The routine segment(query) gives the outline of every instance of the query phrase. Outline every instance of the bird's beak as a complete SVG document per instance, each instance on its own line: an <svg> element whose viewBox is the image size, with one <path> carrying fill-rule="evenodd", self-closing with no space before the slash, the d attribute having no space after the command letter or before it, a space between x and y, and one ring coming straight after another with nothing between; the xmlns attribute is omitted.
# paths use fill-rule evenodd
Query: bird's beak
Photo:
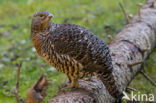
<svg viewBox="0 0 156 103"><path fill-rule="evenodd" d="M49 12L48 18L52 19L50 18L54 17L54 15L50 13Z"/></svg>

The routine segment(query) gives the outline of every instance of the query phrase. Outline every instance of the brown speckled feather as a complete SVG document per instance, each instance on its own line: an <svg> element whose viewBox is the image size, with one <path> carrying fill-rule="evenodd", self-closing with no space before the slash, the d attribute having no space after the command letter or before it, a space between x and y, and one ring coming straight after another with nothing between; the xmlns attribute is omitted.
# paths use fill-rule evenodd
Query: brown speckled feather
<svg viewBox="0 0 156 103"><path fill-rule="evenodd" d="M82 27L76 25L68 24L62 24L62 25L53 31L49 33L48 40L51 41L52 45L53 45L55 50L58 54L67 55L71 58L75 59L77 61L82 64L85 69L89 68L89 71L97 71L97 69L103 70L105 71L110 68L108 68L108 67L112 68L110 52L109 49L102 40L97 37L92 33L86 29ZM110 69L109 71L111 71Z"/></svg>

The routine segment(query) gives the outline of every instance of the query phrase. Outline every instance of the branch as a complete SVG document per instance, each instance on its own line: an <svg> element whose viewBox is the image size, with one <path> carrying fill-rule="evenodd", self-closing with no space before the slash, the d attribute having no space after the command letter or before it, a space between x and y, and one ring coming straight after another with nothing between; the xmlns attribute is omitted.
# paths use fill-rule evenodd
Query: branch
<svg viewBox="0 0 156 103"><path fill-rule="evenodd" d="M113 74L117 85L120 90L123 91L125 90L137 74L140 71L143 64L142 62L138 63L135 62L139 61L143 61L147 59L151 52L155 49L156 45L156 7L151 8L152 2L152 0L148 0L144 6L143 5L140 11L141 15L141 21L138 21L138 15L135 15L131 21L131 23L126 25L116 37L111 42L109 46L111 53L113 65L114 67ZM74 90L66 92L60 92L49 101L49 103L114 103L116 100L109 94L104 85L100 80L95 77L92 77L90 82L86 79L83 80L79 80L79 85L80 85L79 89ZM134 63L138 66L129 66L128 67L129 63ZM144 48L149 48L148 50L144 50ZM142 50L146 51L147 52L142 52ZM153 2L156 3L156 1Z"/></svg>
<svg viewBox="0 0 156 103"><path fill-rule="evenodd" d="M20 76L20 71L22 64L21 62L18 66L17 75L17 80L16 87L14 91L14 92L16 99L17 103L20 103L20 99L18 94L19 90L19 86Z"/></svg>
<svg viewBox="0 0 156 103"><path fill-rule="evenodd" d="M144 72L141 70L140 73L149 81L150 81L151 84L156 87L156 83Z"/></svg>
<svg viewBox="0 0 156 103"><path fill-rule="evenodd" d="M142 17L141 19L141 10L139 8L138 15L138 21L141 21ZM142 7L144 5L142 3L138 3L137 6Z"/></svg>
<svg viewBox="0 0 156 103"><path fill-rule="evenodd" d="M152 1L152 3L150 7L153 8L154 8L155 1L153 0Z"/></svg>
<svg viewBox="0 0 156 103"><path fill-rule="evenodd" d="M137 92L139 91L135 89L130 87L127 87L126 90L127 92L132 91Z"/></svg>
<svg viewBox="0 0 156 103"><path fill-rule="evenodd" d="M113 37L110 35L107 36L110 42L111 41L113 40Z"/></svg>
<svg viewBox="0 0 156 103"><path fill-rule="evenodd" d="M135 66L139 64L142 64L144 62L140 61L139 62L131 63L133 64L128 64L129 67L131 67Z"/></svg>
<svg viewBox="0 0 156 103"><path fill-rule="evenodd" d="M127 23L130 23L129 17L127 13L122 4L123 3L119 3L120 7L122 10L126 19Z"/></svg>

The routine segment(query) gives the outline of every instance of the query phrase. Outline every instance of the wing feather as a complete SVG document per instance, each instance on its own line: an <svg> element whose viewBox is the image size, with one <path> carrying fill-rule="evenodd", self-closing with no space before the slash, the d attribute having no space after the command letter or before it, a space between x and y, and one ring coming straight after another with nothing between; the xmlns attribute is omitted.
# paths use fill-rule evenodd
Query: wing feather
<svg viewBox="0 0 156 103"><path fill-rule="evenodd" d="M52 43L54 46L54 50L58 53L62 55L67 55L72 58L73 58L79 62L85 67L90 69L91 71L91 68L97 69L98 68L103 68L106 66L110 66L111 62L110 63L111 58L109 54L110 53L109 49L105 43L91 32L88 30L82 27L76 25L70 24L62 24L62 25L54 30L55 31L50 32L49 38ZM108 64L107 62L108 60Z"/></svg>

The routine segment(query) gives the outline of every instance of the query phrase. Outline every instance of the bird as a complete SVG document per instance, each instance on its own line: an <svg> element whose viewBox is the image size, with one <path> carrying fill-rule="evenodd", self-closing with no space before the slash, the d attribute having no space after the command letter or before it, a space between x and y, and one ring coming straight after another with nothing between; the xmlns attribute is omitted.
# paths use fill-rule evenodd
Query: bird
<svg viewBox="0 0 156 103"><path fill-rule="evenodd" d="M101 80L106 87L109 93L115 98L120 98L124 95L123 94L118 88L115 82L114 76L113 76L112 72L114 68L113 69L112 61L109 48L104 42L103 40L99 38L94 34L87 29L81 26L74 24L60 24L54 23L50 20L54 17L50 12L46 11L39 11L35 13L32 19L31 28L31 38L33 42L35 48L40 57L57 70L66 74L70 82L70 84L66 87L73 88L78 88L79 86L78 80L88 76L88 74L92 76L94 75Z"/></svg>

